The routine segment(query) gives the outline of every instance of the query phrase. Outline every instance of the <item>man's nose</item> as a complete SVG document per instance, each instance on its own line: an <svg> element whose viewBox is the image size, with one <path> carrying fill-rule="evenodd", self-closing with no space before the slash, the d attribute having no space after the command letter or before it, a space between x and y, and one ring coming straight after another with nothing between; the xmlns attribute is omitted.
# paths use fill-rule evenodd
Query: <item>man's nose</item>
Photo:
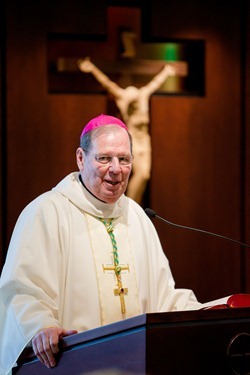
<svg viewBox="0 0 250 375"><path fill-rule="evenodd" d="M112 159L111 163L110 164L110 170L115 173L116 173L120 172L121 168L121 167L118 157L115 157L115 155Z"/></svg>

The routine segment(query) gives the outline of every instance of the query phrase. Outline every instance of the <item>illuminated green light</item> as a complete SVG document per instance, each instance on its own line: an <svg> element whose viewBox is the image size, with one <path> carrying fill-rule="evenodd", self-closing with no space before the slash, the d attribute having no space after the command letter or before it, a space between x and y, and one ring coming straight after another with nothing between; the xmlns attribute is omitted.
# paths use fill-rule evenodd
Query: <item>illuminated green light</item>
<svg viewBox="0 0 250 375"><path fill-rule="evenodd" d="M150 44L144 43L146 44L141 44L138 48L137 58L138 57L142 59L154 59L159 60L174 61L183 60L183 45L179 43L160 43Z"/></svg>
<svg viewBox="0 0 250 375"><path fill-rule="evenodd" d="M181 49L179 45L175 43L167 43L165 46L165 59L169 61L175 61L180 60L180 56L181 52L180 49Z"/></svg>

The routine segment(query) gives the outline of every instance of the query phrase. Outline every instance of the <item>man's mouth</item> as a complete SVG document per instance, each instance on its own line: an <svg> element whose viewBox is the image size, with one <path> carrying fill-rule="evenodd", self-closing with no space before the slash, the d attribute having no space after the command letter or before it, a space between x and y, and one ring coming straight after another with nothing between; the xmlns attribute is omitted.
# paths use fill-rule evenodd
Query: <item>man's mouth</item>
<svg viewBox="0 0 250 375"><path fill-rule="evenodd" d="M120 183L118 182L120 181L110 181L106 180L107 183L114 186Z"/></svg>

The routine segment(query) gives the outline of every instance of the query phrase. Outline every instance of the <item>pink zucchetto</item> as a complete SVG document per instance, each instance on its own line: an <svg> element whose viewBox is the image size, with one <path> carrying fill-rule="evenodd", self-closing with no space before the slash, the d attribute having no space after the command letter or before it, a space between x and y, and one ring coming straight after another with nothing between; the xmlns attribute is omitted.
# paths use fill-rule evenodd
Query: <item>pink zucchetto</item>
<svg viewBox="0 0 250 375"><path fill-rule="evenodd" d="M126 125L119 119L115 117L107 115L102 114L98 116L89 121L85 127L83 129L80 138L87 133L99 127L107 125L116 125L121 127L128 131L128 129Z"/></svg>

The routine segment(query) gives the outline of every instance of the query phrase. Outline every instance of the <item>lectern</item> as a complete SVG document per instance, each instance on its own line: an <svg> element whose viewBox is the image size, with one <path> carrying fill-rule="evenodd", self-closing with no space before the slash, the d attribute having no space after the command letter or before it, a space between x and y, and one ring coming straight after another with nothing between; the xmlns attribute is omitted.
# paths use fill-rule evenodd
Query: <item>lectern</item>
<svg viewBox="0 0 250 375"><path fill-rule="evenodd" d="M118 370L127 374L168 375L231 375L236 374L245 375L250 374L250 308L239 308L229 309L187 311L183 312L156 313L146 314L65 338L61 344L61 352L57 367L49 370L37 360L32 353L24 352L19 359L18 365L12 373L20 375L48 375L67 374L78 375L95 373L102 374L113 373Z"/></svg>

